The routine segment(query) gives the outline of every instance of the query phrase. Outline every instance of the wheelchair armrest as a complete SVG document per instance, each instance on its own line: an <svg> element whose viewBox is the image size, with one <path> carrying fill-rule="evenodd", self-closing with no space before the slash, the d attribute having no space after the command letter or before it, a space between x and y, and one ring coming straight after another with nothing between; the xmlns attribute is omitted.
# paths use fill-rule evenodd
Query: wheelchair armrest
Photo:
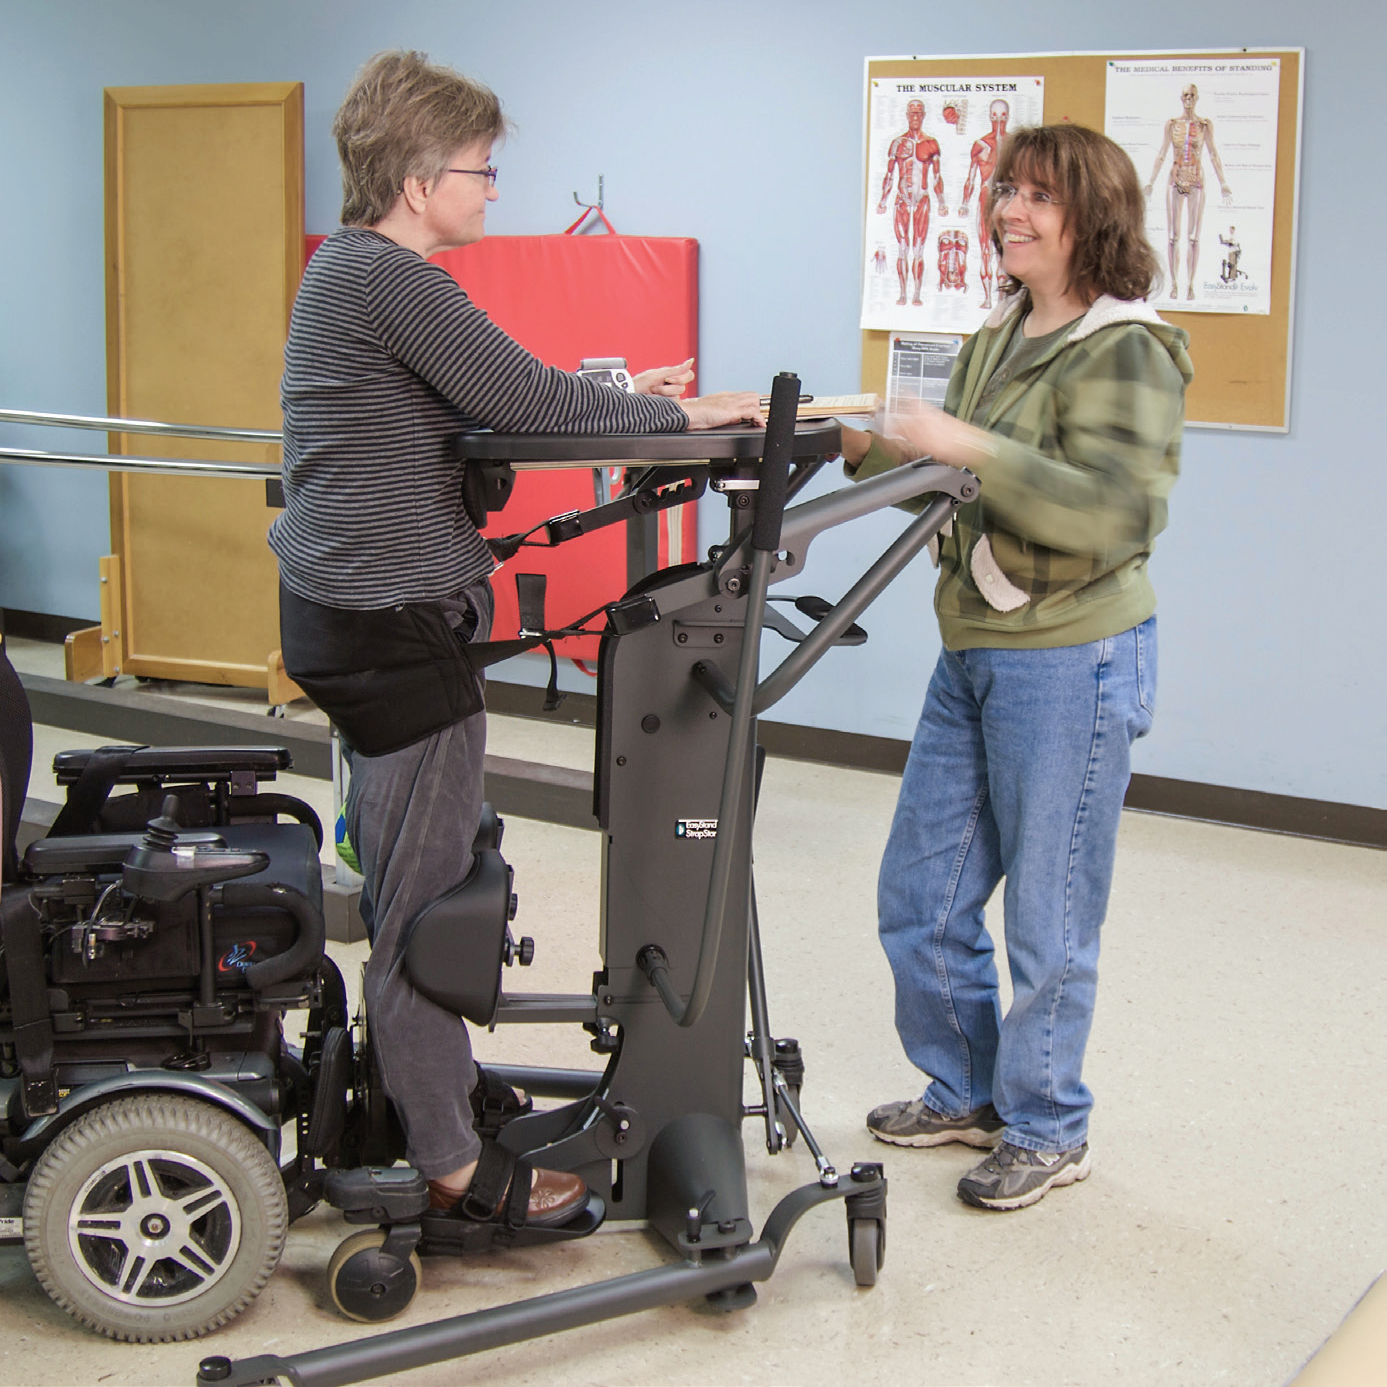
<svg viewBox="0 0 1387 1387"><path fill-rule="evenodd" d="M149 833L144 840L131 850L122 868L122 888L129 894L152 902L172 904L199 890L263 871L269 864L269 855L263 852L190 845L180 836L170 845L151 842Z"/></svg>
<svg viewBox="0 0 1387 1387"><path fill-rule="evenodd" d="M61 875L89 875L120 870L132 849L144 843L143 832L39 839L30 844L25 853L23 861L26 872L35 877L49 877ZM225 850L226 842L215 831L181 833L179 844Z"/></svg>
<svg viewBox="0 0 1387 1387"><path fill-rule="evenodd" d="M325 947L325 925L322 913L300 892L282 884L268 885L250 882L229 882L221 888L221 902L229 908L268 907L289 913L296 920L297 932L293 945L283 952L249 966L245 974L247 983L254 992L295 977L317 966Z"/></svg>
<svg viewBox="0 0 1387 1387"><path fill-rule="evenodd" d="M273 780L279 772L292 768L292 758L287 748L276 746L255 747L146 747L133 750L114 783L129 784L153 781L194 780L199 782L228 780L237 775L253 775L256 781ZM77 782L93 753L85 749L60 752L54 758L53 767L56 780L61 786Z"/></svg>

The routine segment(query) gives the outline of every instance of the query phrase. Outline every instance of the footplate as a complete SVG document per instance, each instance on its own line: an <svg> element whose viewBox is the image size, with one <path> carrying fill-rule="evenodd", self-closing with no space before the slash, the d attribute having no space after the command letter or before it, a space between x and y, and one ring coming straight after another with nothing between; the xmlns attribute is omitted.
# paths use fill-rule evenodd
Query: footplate
<svg viewBox="0 0 1387 1387"><path fill-rule="evenodd" d="M340 1210L349 1223L388 1224L419 1219L429 1207L429 1192L426 1180L420 1172L408 1167L368 1167L329 1171L324 1178L324 1196L331 1205Z"/></svg>
<svg viewBox="0 0 1387 1387"><path fill-rule="evenodd" d="M588 1204L564 1224L547 1228L523 1226L516 1229L500 1224L478 1222L448 1211L430 1210L421 1217L422 1237L417 1250L421 1256L437 1256L475 1254L495 1248L521 1248L573 1240L588 1236L604 1223L607 1210L603 1199L594 1193L589 1195Z"/></svg>

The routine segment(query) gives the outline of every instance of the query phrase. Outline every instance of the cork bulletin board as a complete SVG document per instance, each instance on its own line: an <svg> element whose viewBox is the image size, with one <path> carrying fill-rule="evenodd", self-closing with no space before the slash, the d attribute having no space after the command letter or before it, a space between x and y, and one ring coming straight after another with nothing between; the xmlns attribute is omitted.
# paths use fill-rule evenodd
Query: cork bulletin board
<svg viewBox="0 0 1387 1387"><path fill-rule="evenodd" d="M1279 60L1269 312L1245 316L1231 312L1180 312L1176 302L1159 295L1153 302L1163 317L1189 331L1196 375L1187 395L1187 419L1190 425L1285 432L1289 426L1297 213L1304 49L1246 49L1211 52L1200 51L1022 54L937 58L918 56L868 58L866 65L867 90L882 80L924 82L961 78L1043 77L1045 123L1070 122L1104 130L1108 65L1134 59L1146 62L1169 60L1173 73L1217 71L1219 64L1244 63L1255 56ZM862 333L862 389L885 394L890 331L870 328ZM1206 206L1203 237L1216 245L1217 190ZM864 151L864 197L874 198L877 190L866 188L869 151ZM1194 81L1216 80L1194 75Z"/></svg>

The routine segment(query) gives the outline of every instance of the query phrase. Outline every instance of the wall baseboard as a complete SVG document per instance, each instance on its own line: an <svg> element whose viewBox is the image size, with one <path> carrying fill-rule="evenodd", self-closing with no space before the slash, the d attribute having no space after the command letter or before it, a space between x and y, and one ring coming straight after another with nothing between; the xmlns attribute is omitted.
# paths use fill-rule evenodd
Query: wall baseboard
<svg viewBox="0 0 1387 1387"><path fill-rule="evenodd" d="M1134 774L1126 798L1126 807L1135 810L1387 850L1387 810L1153 776Z"/></svg>
<svg viewBox="0 0 1387 1387"><path fill-rule="evenodd" d="M297 774L331 779L330 734L325 726L193 704L144 691L129 692L22 673L36 723L139 744L198 745L289 745ZM1145 775L1133 775L1126 806L1138 811L1387 850L1387 810L1328 802ZM583 828L597 828L592 810L592 774L488 755L486 794L502 812ZM904 767L908 746L906 741L764 721L758 724L758 737L770 755L897 775ZM597 702L594 695L571 693L556 712L542 712L543 689L488 679L486 704L495 713L594 728Z"/></svg>
<svg viewBox="0 0 1387 1387"><path fill-rule="evenodd" d="M1126 807L1138 811L1387 850L1387 810L1328 802L1135 773L1127 792ZM769 754L897 775L903 770L910 745L906 741L762 720L758 724L758 738ZM596 726L596 697L588 694L569 693L560 709L549 713L542 712L542 689L488 680L487 706L499 713L590 727Z"/></svg>
<svg viewBox="0 0 1387 1387"><path fill-rule="evenodd" d="M96 625L100 625L100 617L90 618L74 618L10 608L0 608L0 634L7 633L18 638L45 642L62 646L70 633Z"/></svg>

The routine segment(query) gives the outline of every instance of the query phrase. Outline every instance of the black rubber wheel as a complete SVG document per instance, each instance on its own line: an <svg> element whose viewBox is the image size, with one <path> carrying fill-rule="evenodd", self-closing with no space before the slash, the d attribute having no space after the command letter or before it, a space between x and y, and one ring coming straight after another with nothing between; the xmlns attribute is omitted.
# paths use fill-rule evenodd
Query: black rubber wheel
<svg viewBox="0 0 1387 1387"><path fill-rule="evenodd" d="M870 1288L876 1284L879 1270L884 1263L885 1249L885 1226L876 1219L853 1219L849 1218L850 1261L857 1287Z"/></svg>
<svg viewBox="0 0 1387 1387"><path fill-rule="evenodd" d="M288 1224L286 1193L274 1158L249 1128L225 1111L183 1095L151 1094L122 1098L96 1108L74 1121L41 1153L27 1185L24 1207L25 1245L34 1274L54 1301L86 1327L116 1340L166 1343L201 1336L233 1319L257 1296L280 1260Z"/></svg>
<svg viewBox="0 0 1387 1387"><path fill-rule="evenodd" d="M327 1272L329 1292L336 1308L346 1317L359 1322L378 1323L391 1319L404 1311L417 1294L422 1278L422 1268L417 1252L411 1252L406 1262L383 1258L379 1251L387 1236L382 1229L367 1229L349 1236L338 1247L330 1260Z"/></svg>

